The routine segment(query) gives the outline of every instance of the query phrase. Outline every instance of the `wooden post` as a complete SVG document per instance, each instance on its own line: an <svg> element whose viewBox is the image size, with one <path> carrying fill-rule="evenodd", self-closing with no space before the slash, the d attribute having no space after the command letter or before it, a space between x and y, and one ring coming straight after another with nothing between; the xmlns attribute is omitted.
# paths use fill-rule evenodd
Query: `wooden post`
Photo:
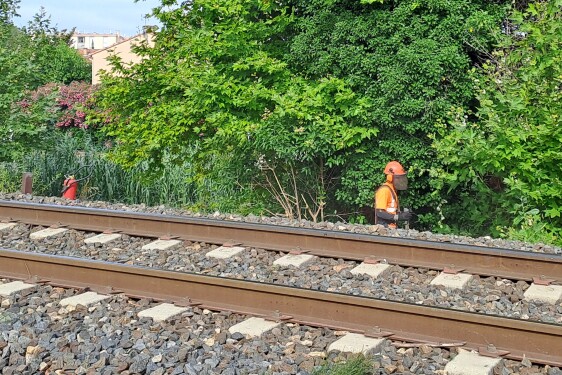
<svg viewBox="0 0 562 375"><path fill-rule="evenodd" d="M22 188L21 190L23 194L32 194L32 173L28 172L24 172L22 178Z"/></svg>

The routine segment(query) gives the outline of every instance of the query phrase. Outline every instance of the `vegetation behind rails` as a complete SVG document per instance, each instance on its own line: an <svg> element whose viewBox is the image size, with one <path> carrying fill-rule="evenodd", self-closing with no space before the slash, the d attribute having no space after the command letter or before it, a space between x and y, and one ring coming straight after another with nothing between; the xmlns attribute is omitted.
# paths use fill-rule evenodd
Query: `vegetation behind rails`
<svg viewBox="0 0 562 375"><path fill-rule="evenodd" d="M364 140L376 136L378 129L369 124L371 101L353 92L343 79L328 76L317 79L309 79L293 71L284 60L295 17L289 7L274 2L231 0L217 1L195 1L192 6L182 5L170 11L160 9L157 13L164 25L156 38L157 48L139 48L149 58L130 68L115 59L114 68L118 76L106 75L97 98L97 104L111 115L111 121L103 128L107 134L119 140L120 144L114 154L117 162L131 166L146 160L154 172L164 167L162 155L174 155L172 162L182 162L194 147L197 151L194 161L197 183L204 187L213 176L220 176L221 180L212 182L236 187L241 194L257 197L269 194L269 210L277 212L281 209L287 216L323 219L325 206L332 194L334 169L341 163L341 155L345 150L359 146Z"/></svg>
<svg viewBox="0 0 562 375"><path fill-rule="evenodd" d="M531 4L524 12L515 12L498 48L489 55L482 67L483 75L474 76L478 105L476 112L457 108L453 110L452 121L443 124L440 130L441 137L435 142L435 148L444 167L436 171L437 187L460 196L459 203L467 208L464 215L465 225L488 228L497 233L506 232L509 237L527 240L551 242L559 240L562 228L562 152L560 145L562 138L562 0L553 0ZM475 201L483 203L470 204Z"/></svg>
<svg viewBox="0 0 562 375"><path fill-rule="evenodd" d="M165 169L164 173L157 178L150 180L145 179L145 166L141 164L133 168L126 170L107 159L107 147L92 137L88 131L78 130L72 132L60 132L56 139L58 145L49 150L33 150L13 163L0 164L0 191L19 191L23 171L33 172L33 190L35 195L54 196L61 196L62 182L66 177L71 175L80 180L79 198L85 200L97 200L130 204L145 204L149 206L168 204L180 206L192 205L196 198L193 186L187 182L186 170L190 170L189 165L173 166Z"/></svg>
<svg viewBox="0 0 562 375"><path fill-rule="evenodd" d="M476 45L487 47L494 41L489 29L499 26L504 8L495 4L457 0L445 6L439 1L419 2L405 1L365 6L354 0L272 3L255 0L199 0L156 10L164 28L157 35L155 48L139 48L149 59L130 68L116 58L112 63L119 76L107 75L96 102L112 116L104 131L121 142L114 155L119 163L131 166L147 160L154 172L163 166L159 155L172 154L181 162L193 146L198 150L193 164L199 170L195 177L206 181L215 174L209 169L224 171L215 175L233 178L220 183L236 186L243 195L248 189L260 196L269 196L269 210L298 218L321 219L331 214L356 211L359 207L372 205L373 191L383 178L381 171L387 161L398 158L413 174L412 190L403 202L418 212L419 225L430 225L436 222L432 207L441 197L431 195L428 170L437 165L428 137L436 120L446 117L450 105L467 106L473 97L472 85L468 77L473 49L464 41L467 37Z"/></svg>
<svg viewBox="0 0 562 375"><path fill-rule="evenodd" d="M481 52L488 51L495 39L492 31L498 28L506 7L497 2L466 0L443 1L439 0L420 1L412 0L375 2L371 5L363 5L358 1L299 0L295 3L302 13L295 23L296 32L287 57L296 70L311 78L318 79L325 76L335 76L344 80L353 91L372 103L366 127L379 129L377 136L364 140L358 146L347 148L340 159L336 197L339 202L347 207L372 206L374 189L385 180L382 171L387 161L398 160L410 171L410 190L401 200L402 207L412 207L417 214L417 227L433 226L437 220L435 208L442 198L431 189L429 171L442 163L435 157L428 134L433 133L436 121L445 120L451 105L469 108L475 92L467 74Z"/></svg>
<svg viewBox="0 0 562 375"><path fill-rule="evenodd" d="M133 67L114 57L112 71L106 74L94 102L86 100L90 92L69 82L54 66L46 66L42 80L21 79L21 86L5 83L8 95L0 96L0 135L15 147L1 155L6 160L39 160L65 143L91 133L82 150L99 163L94 169L113 168L109 174L138 181L143 188L112 190L131 195L117 198L98 185L99 197L128 201L162 202L148 195L169 196L169 203L187 204L198 209L278 214L321 221L335 216L362 222L361 207L371 206L374 188L381 182L384 163L396 158L410 170L411 188L401 203L418 213L416 227L470 234L491 234L534 240L557 242L560 224L558 141L560 68L560 0L533 3L524 14L508 9L508 3L465 0L427 1L292 0L283 4L256 0L197 0L186 2L166 0L155 11L163 26L156 36L155 48L142 44L135 51L147 58ZM0 46L8 75L30 77L35 68L15 65L16 54L5 46L36 31L13 28L6 16ZM160 193L150 187L165 176L174 181ZM51 129L62 122L74 128L89 125L89 129ZM40 143L48 153L25 153ZM1 0L3 11L15 3ZM91 183L110 184L100 176ZM69 94L84 90L82 99ZM73 103L60 105L63 95ZM31 142L41 133L42 142ZM123 179L113 186L127 185ZM59 84L41 86L52 80ZM48 36L43 43L53 46ZM45 24L36 30L49 30Z"/></svg>
<svg viewBox="0 0 562 375"><path fill-rule="evenodd" d="M19 1L0 0L0 141L3 145L0 149L0 161L12 160L32 148L49 148L52 143L44 141L52 139L52 124L56 115L53 105L58 98L58 87L77 81L91 79L91 68L89 63L67 44L71 34L51 27L49 17L42 11L36 15L26 28L17 28L10 21L15 15ZM61 89L61 98L65 90Z"/></svg>

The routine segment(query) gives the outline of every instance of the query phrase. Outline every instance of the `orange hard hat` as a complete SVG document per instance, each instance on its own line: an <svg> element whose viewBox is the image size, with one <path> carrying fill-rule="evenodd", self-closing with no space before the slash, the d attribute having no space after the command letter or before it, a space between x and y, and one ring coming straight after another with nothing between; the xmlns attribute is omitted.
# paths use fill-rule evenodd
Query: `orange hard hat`
<svg viewBox="0 0 562 375"><path fill-rule="evenodd" d="M384 173L388 175L390 174L395 175L403 175L407 174L403 167L399 162L395 161L390 161L386 166L384 170Z"/></svg>

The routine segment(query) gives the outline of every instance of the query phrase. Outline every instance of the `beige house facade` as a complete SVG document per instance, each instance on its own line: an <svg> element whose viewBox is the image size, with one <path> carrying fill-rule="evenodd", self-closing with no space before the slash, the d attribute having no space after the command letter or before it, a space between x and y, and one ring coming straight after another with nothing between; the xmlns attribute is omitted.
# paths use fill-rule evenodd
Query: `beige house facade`
<svg viewBox="0 0 562 375"><path fill-rule="evenodd" d="M147 42L149 46L154 46L153 35L150 33L143 33L130 38L129 38L102 50L96 52L91 55L92 61L92 84L96 84L100 83L100 70L108 71L111 70L108 60L108 57L118 55L124 63L133 64L140 62L142 58L134 53L132 49L133 46L141 44L143 42Z"/></svg>

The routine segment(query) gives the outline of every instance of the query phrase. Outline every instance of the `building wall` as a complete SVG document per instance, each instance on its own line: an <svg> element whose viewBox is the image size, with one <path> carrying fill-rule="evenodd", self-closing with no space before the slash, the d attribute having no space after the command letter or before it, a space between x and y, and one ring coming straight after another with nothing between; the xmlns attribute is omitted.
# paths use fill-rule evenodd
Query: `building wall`
<svg viewBox="0 0 562 375"><path fill-rule="evenodd" d="M132 46L140 44L142 41L146 40L151 47L154 43L151 33L140 34L115 45L92 54L92 84L96 84L100 82L99 74L101 70L109 71L110 67L107 59L111 56L116 55L120 56L123 62L128 63L136 63L141 61L141 57L135 54L131 50Z"/></svg>
<svg viewBox="0 0 562 375"><path fill-rule="evenodd" d="M81 33L74 33L71 39L71 46L76 49L87 49L100 50L108 47L124 40L124 38L118 34L113 34Z"/></svg>

